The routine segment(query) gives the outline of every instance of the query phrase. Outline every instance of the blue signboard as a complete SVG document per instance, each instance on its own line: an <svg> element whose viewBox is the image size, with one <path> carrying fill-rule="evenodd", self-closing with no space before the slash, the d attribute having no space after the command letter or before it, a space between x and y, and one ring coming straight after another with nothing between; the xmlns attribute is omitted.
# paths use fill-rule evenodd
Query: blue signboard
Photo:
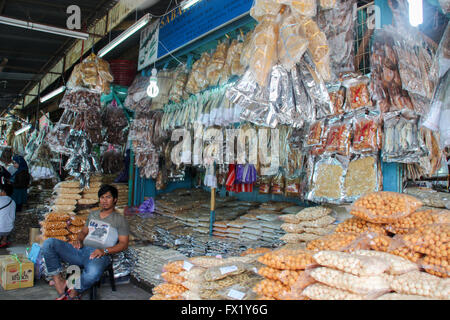
<svg viewBox="0 0 450 320"><path fill-rule="evenodd" d="M158 35L151 31L152 25L141 31L149 34L158 39L157 57L149 58L143 56L148 54L143 45L145 43L151 43L152 41L141 34L141 41L140 64L138 69L140 70L151 64L156 60L162 58L175 51L191 43L197 39L211 32L248 14L253 4L253 0L201 0L197 3L184 11L180 7L160 18L159 25Z"/></svg>

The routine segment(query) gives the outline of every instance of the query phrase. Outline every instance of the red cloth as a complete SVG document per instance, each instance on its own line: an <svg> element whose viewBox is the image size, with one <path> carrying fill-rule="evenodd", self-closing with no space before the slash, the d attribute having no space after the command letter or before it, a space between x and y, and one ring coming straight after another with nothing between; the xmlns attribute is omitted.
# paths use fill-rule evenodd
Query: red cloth
<svg viewBox="0 0 450 320"><path fill-rule="evenodd" d="M226 180L226 190L232 192L238 193L243 192L253 192L253 184L235 184L236 174L236 165L234 164L229 164L229 169Z"/></svg>

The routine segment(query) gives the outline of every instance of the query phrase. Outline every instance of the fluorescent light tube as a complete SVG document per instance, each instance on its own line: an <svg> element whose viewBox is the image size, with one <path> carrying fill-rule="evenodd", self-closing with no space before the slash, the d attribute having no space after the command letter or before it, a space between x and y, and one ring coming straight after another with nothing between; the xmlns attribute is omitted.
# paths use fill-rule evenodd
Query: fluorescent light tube
<svg viewBox="0 0 450 320"><path fill-rule="evenodd" d="M32 125L30 124L20 129L15 132L15 136L20 135L22 133L27 131L31 129Z"/></svg>
<svg viewBox="0 0 450 320"><path fill-rule="evenodd" d="M71 37L83 40L87 40L89 38L89 34L72 30L54 27L30 22L11 18L3 16L0 16L0 23L13 26L18 27L44 32L65 36Z"/></svg>
<svg viewBox="0 0 450 320"><path fill-rule="evenodd" d="M147 14L143 16L143 17L113 40L98 52L98 57L102 57L105 55L121 43L128 38L147 24L149 23L150 19L150 14Z"/></svg>
<svg viewBox="0 0 450 320"><path fill-rule="evenodd" d="M182 10L186 10L187 9L195 4L201 0L185 0L182 4L181 6Z"/></svg>
<svg viewBox="0 0 450 320"><path fill-rule="evenodd" d="M66 87L65 86L61 86L61 87L40 98L40 102L42 103L48 100L61 93L65 91Z"/></svg>
<svg viewBox="0 0 450 320"><path fill-rule="evenodd" d="M409 21L411 25L412 26L416 27L421 24L423 23L423 4L422 0L408 0L409 4Z"/></svg>

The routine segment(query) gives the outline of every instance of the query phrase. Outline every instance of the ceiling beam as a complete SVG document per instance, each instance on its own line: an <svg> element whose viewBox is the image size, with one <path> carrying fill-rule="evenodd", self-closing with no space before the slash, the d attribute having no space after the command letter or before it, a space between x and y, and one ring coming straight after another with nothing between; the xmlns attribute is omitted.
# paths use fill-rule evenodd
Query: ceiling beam
<svg viewBox="0 0 450 320"><path fill-rule="evenodd" d="M96 21L94 25L85 31L97 34L101 34L104 36L118 25L144 1L142 0L137 0L133 3L133 7L126 6L122 1L117 3L108 11L107 15ZM64 66L65 71L69 70L73 65L79 62L82 55L82 46L83 48L83 53L89 52L93 46L102 39L95 37L90 37L88 40L84 41L84 47L82 40L75 40L72 46L68 51L65 57L66 62ZM42 92L59 78L50 73L42 77L41 90ZM56 62L50 71L56 72L60 72L63 65L63 58ZM32 94L38 94L38 86L36 85L30 90L25 90ZM34 99L30 98L25 98L25 107L29 104L33 102ZM15 110L24 108L20 103L12 106Z"/></svg>
<svg viewBox="0 0 450 320"><path fill-rule="evenodd" d="M33 51L25 51L27 50L21 51L17 51L5 49L0 49L0 55L5 56L16 56L20 55L25 56L30 56L34 57L37 56L44 57L55 56L54 53L50 52L44 53L46 52L36 52L33 48ZM62 53L59 57L63 57Z"/></svg>
<svg viewBox="0 0 450 320"><path fill-rule="evenodd" d="M16 73L4 72L0 72L0 80L8 80L27 81L32 80L37 76L39 76L39 74L31 73Z"/></svg>

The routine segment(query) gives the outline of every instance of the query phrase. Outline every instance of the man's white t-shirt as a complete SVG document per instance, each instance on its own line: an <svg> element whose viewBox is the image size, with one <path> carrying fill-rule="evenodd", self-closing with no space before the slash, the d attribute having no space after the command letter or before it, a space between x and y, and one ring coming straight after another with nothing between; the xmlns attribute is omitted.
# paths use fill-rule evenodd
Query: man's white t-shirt
<svg viewBox="0 0 450 320"><path fill-rule="evenodd" d="M0 196L0 233L6 233L11 232L14 226L16 206L16 205L13 199L8 196Z"/></svg>

